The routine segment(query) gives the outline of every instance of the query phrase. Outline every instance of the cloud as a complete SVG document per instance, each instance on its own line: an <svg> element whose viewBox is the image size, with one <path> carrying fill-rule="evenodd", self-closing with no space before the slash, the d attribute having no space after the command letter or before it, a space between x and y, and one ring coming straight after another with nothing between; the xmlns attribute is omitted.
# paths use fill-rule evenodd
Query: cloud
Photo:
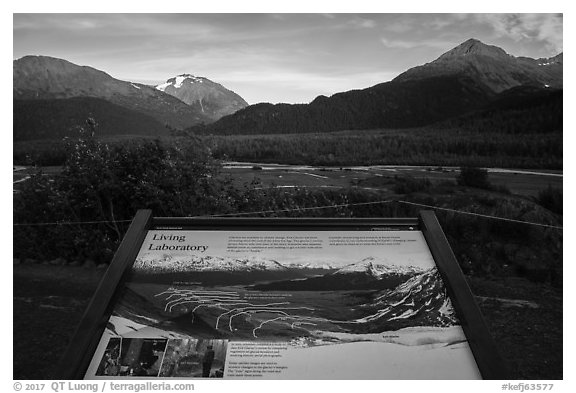
<svg viewBox="0 0 576 393"><path fill-rule="evenodd" d="M389 39L381 36L380 40L385 47L389 48L410 49L424 47L436 48L445 50L450 48L455 45L453 42L444 40L407 40Z"/></svg>
<svg viewBox="0 0 576 393"><path fill-rule="evenodd" d="M415 35L419 32L425 32L430 33L431 29L433 34L438 34L438 31L449 30L453 28L457 28L460 23L462 18L457 15L459 14L392 14L387 16L381 26L383 30L391 33Z"/></svg>
<svg viewBox="0 0 576 393"><path fill-rule="evenodd" d="M366 28L370 29L375 27L378 25L377 24L374 20L358 16L348 21L347 25L348 25L355 28Z"/></svg>
<svg viewBox="0 0 576 393"><path fill-rule="evenodd" d="M359 88L364 86L368 86L390 80L396 74L384 72L355 72L330 75L278 68L262 67L254 70L237 70L226 72L219 74L219 79L230 82L263 83L275 82L296 88L306 89L312 86L320 87L324 90L335 92L341 91L346 89ZM338 86L347 86L347 88L341 88Z"/></svg>
<svg viewBox="0 0 576 393"><path fill-rule="evenodd" d="M453 18L449 15L447 16L438 16L426 22L425 25L430 28L434 30L442 30L454 25L454 18Z"/></svg>
<svg viewBox="0 0 576 393"><path fill-rule="evenodd" d="M557 53L563 50L563 19L562 14L473 14L470 16L481 23L489 24L498 36L503 37L508 37L517 42L528 41L539 41L543 43L548 51Z"/></svg>
<svg viewBox="0 0 576 393"><path fill-rule="evenodd" d="M245 92L241 95L249 102L261 102L263 97L267 97L266 101L274 103L282 102L305 103L309 102L320 94L328 96L339 92L369 87L392 79L397 74L390 72L356 72L327 74L293 70L288 68L260 67L256 69L232 70L219 73L217 80L234 91ZM259 89L259 96L251 96L249 91L253 89Z"/></svg>
<svg viewBox="0 0 576 393"><path fill-rule="evenodd" d="M380 39L384 46L388 48L413 49L412 48L423 46L421 41L413 41L395 40L389 39L382 37Z"/></svg>

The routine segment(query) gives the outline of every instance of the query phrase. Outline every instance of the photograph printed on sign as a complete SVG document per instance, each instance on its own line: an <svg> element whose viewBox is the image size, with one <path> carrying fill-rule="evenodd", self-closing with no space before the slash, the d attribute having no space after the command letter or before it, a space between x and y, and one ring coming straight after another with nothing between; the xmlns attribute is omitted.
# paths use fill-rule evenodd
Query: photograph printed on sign
<svg viewBox="0 0 576 393"><path fill-rule="evenodd" d="M167 342L166 339L121 338L114 337L109 340L105 353L102 358L96 374L98 376L117 377L115 376L134 376L157 377L163 360Z"/></svg>

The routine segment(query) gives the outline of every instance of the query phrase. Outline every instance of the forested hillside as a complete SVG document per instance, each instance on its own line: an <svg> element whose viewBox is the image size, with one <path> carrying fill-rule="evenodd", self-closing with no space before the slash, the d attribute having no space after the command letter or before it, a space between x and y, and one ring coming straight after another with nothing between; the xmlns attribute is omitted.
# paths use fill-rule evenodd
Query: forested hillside
<svg viewBox="0 0 576 393"><path fill-rule="evenodd" d="M387 82L362 90L355 90L336 94L330 97L320 96L309 104L259 104L250 106L209 125L191 127L188 131L200 134L267 134L325 132L341 130L406 127L415 127L447 119L475 109L487 103L492 93L469 78L448 76L416 81L398 82Z"/></svg>
<svg viewBox="0 0 576 393"><path fill-rule="evenodd" d="M161 136L170 135L168 128L161 122L148 115L125 108L102 99L90 97L75 97L77 98L60 99L14 100L14 115L13 136L15 142L29 140L49 139L57 140L67 136L77 136L77 129L79 124L83 124L86 119L91 117L97 120L99 124L98 131L99 136L122 135L136 135Z"/></svg>
<svg viewBox="0 0 576 393"><path fill-rule="evenodd" d="M333 165L403 164L408 165L470 165L492 167L540 168L561 169L563 158L562 142L563 108L563 91L522 90L504 93L485 109L430 126L413 129L366 130L326 133L267 135L206 136L216 158L245 161L291 163L296 164Z"/></svg>

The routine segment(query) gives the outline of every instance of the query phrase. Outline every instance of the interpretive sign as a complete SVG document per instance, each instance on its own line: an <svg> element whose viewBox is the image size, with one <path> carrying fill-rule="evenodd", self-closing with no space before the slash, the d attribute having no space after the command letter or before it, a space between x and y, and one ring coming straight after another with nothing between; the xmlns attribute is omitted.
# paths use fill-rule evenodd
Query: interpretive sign
<svg viewBox="0 0 576 393"><path fill-rule="evenodd" d="M143 239L107 307L105 326L97 331L89 358L77 376L89 379L138 378L313 379L474 379L499 377L498 359L484 326L474 330L468 319L481 318L476 306L456 301L462 282L450 283L452 273L436 261L426 235L430 231L421 220L354 220L194 220L159 221L149 218Z"/></svg>

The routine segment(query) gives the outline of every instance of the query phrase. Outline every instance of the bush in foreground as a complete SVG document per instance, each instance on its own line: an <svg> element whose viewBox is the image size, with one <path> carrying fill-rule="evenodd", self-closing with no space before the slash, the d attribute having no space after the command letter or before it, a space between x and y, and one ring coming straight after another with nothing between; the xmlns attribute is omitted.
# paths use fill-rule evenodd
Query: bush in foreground
<svg viewBox="0 0 576 393"><path fill-rule="evenodd" d="M538 193L537 200L540 205L553 212L562 215L563 213L563 190L549 186Z"/></svg>
<svg viewBox="0 0 576 393"><path fill-rule="evenodd" d="M227 203L224 183L215 180L219 166L212 158L207 148L193 139L188 139L179 145L165 145L158 141L144 141L118 146L113 148L94 139L95 122L88 122L86 127L80 130L80 138L66 141L66 162L60 175L50 178L39 173L24 183L22 189L14 198L14 223L31 225L16 225L14 231L14 257L49 258L58 257L75 258L88 258L106 261L124 235L127 225L124 221L130 221L138 209L150 208L159 216L165 215L186 216L208 214L225 210ZM41 222L51 225L35 225Z"/></svg>
<svg viewBox="0 0 576 393"><path fill-rule="evenodd" d="M488 172L485 168L469 167L460 167L460 173L457 178L457 181L459 185L478 188L485 189L491 189L491 185L488 179Z"/></svg>

